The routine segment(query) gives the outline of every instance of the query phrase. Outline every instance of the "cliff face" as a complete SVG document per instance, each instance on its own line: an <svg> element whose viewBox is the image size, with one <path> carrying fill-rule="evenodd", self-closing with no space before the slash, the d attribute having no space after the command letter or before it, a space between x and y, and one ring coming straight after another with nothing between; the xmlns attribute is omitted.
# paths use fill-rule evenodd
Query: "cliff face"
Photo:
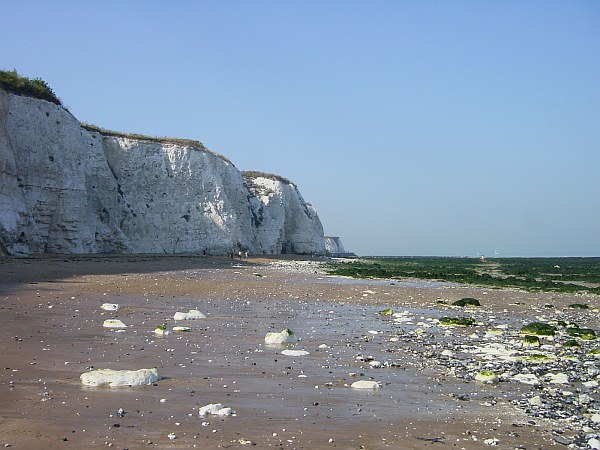
<svg viewBox="0 0 600 450"><path fill-rule="evenodd" d="M345 250L340 238L338 237L329 236L325 236L325 244L326 250L327 252L336 254L339 253L346 253L346 250Z"/></svg>
<svg viewBox="0 0 600 450"><path fill-rule="evenodd" d="M314 252L325 253L325 245L322 226L317 214L310 204L306 203L295 185L288 180L272 175L256 175L244 173L248 188L254 196L250 198L252 213L253 225L257 233L257 239L265 253L277 253L279 248L282 253L309 253Z"/></svg>
<svg viewBox="0 0 600 450"><path fill-rule="evenodd" d="M84 129L74 117L60 106L41 100L15 95L0 89L0 251L7 254L127 252L144 253L195 253L226 254L232 251L248 250L252 253L296 253L325 252L322 226L315 211L306 204L294 184L263 177L242 176L232 163L199 145L114 136ZM256 186L263 186L259 196Z"/></svg>

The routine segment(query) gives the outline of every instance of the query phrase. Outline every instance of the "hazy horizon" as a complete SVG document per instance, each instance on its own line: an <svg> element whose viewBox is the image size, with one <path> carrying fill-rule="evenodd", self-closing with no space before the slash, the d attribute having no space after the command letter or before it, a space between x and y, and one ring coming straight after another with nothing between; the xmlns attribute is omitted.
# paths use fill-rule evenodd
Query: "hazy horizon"
<svg viewBox="0 0 600 450"><path fill-rule="evenodd" d="M200 140L211 150L226 156L240 169L274 173L292 180L320 215L326 235L339 236L347 250L360 255L417 255L458 256L529 255L600 256L600 1L573 2L387 1L302 1L137 2L5 1L0 19L0 68L47 81L76 119L117 131Z"/></svg>

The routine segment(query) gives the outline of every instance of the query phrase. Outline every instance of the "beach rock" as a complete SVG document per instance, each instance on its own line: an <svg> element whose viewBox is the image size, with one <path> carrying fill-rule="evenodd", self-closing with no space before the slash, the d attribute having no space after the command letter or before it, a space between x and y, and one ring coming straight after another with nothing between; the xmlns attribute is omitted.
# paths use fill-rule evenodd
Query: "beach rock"
<svg viewBox="0 0 600 450"><path fill-rule="evenodd" d="M180 326L175 326L174 328L173 326L173 331L176 332L190 332L191 330L191 328L190 327Z"/></svg>
<svg viewBox="0 0 600 450"><path fill-rule="evenodd" d="M542 398L538 395L539 396L535 396L529 399L528 398L528 402L531 406L535 406L538 407L543 405L543 403Z"/></svg>
<svg viewBox="0 0 600 450"><path fill-rule="evenodd" d="M199 416L212 415L225 416L234 414L235 412L229 407L223 407L223 404L219 403L214 404L209 404L199 408Z"/></svg>
<svg viewBox="0 0 600 450"><path fill-rule="evenodd" d="M360 380L351 384L351 388L356 389L364 389L369 390L379 389L380 386L378 382L369 380Z"/></svg>
<svg viewBox="0 0 600 450"><path fill-rule="evenodd" d="M101 305L101 309L109 311L118 311L119 307L119 305L118 304L110 303L105 303Z"/></svg>
<svg viewBox="0 0 600 450"><path fill-rule="evenodd" d="M303 350L292 350L286 349L281 352L282 355L291 356L305 356L311 354L307 351Z"/></svg>
<svg viewBox="0 0 600 450"><path fill-rule="evenodd" d="M117 319L108 319L103 322L103 327L110 328L127 328L127 324L126 326L121 320Z"/></svg>
<svg viewBox="0 0 600 450"><path fill-rule="evenodd" d="M533 374L518 374L514 376L513 375L512 379L521 383L527 384L530 385L536 385L540 383L540 382L537 376Z"/></svg>
<svg viewBox="0 0 600 450"><path fill-rule="evenodd" d="M164 324L159 326L154 329L154 333L159 336L164 336L170 334L170 333L167 329L166 324Z"/></svg>
<svg viewBox="0 0 600 450"><path fill-rule="evenodd" d="M569 378L567 374L561 373L550 373L546 375L546 377L550 383L555 384L568 384L569 382Z"/></svg>
<svg viewBox="0 0 600 450"><path fill-rule="evenodd" d="M160 377L156 368L150 368L152 369L124 370L98 369L83 373L80 377L81 384L88 386L100 386L107 385L111 387L120 386L129 386L148 385L160 379Z"/></svg>
<svg viewBox="0 0 600 450"><path fill-rule="evenodd" d="M265 343L270 344L277 344L292 343L297 342L297 338L292 331L288 329L285 329L280 332L268 332L265 337Z"/></svg>
<svg viewBox="0 0 600 450"><path fill-rule="evenodd" d="M187 313L181 312L176 312L174 316L174 320L193 320L202 319L206 318L206 316L198 310L192 309L193 310L189 310Z"/></svg>
<svg viewBox="0 0 600 450"><path fill-rule="evenodd" d="M499 379L498 375L490 371L484 371L477 373L474 378L477 381L484 383L494 383L498 381Z"/></svg>
<svg viewBox="0 0 600 450"><path fill-rule="evenodd" d="M587 445L591 448L590 449L596 450L600 450L600 439L596 438L592 438L587 441Z"/></svg>

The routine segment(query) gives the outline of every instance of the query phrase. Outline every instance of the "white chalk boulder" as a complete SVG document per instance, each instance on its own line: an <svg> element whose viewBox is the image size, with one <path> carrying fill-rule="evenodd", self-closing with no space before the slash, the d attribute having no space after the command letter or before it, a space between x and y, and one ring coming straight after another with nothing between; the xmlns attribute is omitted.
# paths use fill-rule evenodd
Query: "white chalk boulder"
<svg viewBox="0 0 600 450"><path fill-rule="evenodd" d="M270 344L277 344L292 343L297 342L297 339L292 331L288 329L285 329L280 332L270 332L266 334L265 339L265 343Z"/></svg>
<svg viewBox="0 0 600 450"><path fill-rule="evenodd" d="M369 389L373 390L375 389L379 389L380 386L378 382L369 380L360 380L351 384L351 388L356 389Z"/></svg>
<svg viewBox="0 0 600 450"><path fill-rule="evenodd" d="M158 336L165 336L171 333L167 330L167 328L165 324L159 326L154 329L154 333Z"/></svg>
<svg viewBox="0 0 600 450"><path fill-rule="evenodd" d="M109 311L118 311L119 307L119 305L118 304L110 303L104 303L101 305L101 309Z"/></svg>
<svg viewBox="0 0 600 450"><path fill-rule="evenodd" d="M481 371L475 375L474 379L479 382L484 383L490 384L495 383L499 381L499 376L491 371Z"/></svg>
<svg viewBox="0 0 600 450"><path fill-rule="evenodd" d="M108 319L104 321L103 326L103 327L110 328L127 328L127 324L126 326L121 320L117 319Z"/></svg>
<svg viewBox="0 0 600 450"><path fill-rule="evenodd" d="M290 350L286 349L281 352L282 355L291 356L305 356L311 354L307 351L303 350Z"/></svg>
<svg viewBox="0 0 600 450"><path fill-rule="evenodd" d="M80 377L80 380L83 385L96 387L106 385L110 387L123 386L131 386L148 385L161 379L156 368L149 369L127 370L98 369L83 373Z"/></svg>
<svg viewBox="0 0 600 450"><path fill-rule="evenodd" d="M209 404L200 408L199 413L200 416L211 415L225 416L234 414L235 412L229 407L224 407L220 402L215 404Z"/></svg>
<svg viewBox="0 0 600 450"><path fill-rule="evenodd" d="M174 316L174 320L193 320L202 319L206 318L206 316L198 310L192 309L193 310L189 310L187 313L181 312L176 312Z"/></svg>

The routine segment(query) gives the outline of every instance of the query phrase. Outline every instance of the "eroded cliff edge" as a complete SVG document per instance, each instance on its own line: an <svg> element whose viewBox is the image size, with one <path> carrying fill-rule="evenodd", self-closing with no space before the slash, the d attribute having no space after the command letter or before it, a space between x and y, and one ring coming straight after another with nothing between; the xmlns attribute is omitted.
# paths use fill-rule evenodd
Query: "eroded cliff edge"
<svg viewBox="0 0 600 450"><path fill-rule="evenodd" d="M305 202L295 184L281 177L253 172L241 173L231 162L196 142L123 136L87 128L61 106L47 101L13 94L0 88L0 252L13 255L40 253L190 253L223 254L247 250L254 254L325 252L323 228L315 210Z"/></svg>

